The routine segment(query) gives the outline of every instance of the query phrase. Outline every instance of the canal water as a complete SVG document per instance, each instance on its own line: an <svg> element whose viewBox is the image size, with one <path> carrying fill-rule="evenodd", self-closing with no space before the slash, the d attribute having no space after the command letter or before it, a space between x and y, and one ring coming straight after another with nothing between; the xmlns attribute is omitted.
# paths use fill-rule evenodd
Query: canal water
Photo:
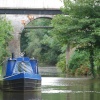
<svg viewBox="0 0 100 100"><path fill-rule="evenodd" d="M41 91L37 92L23 92L25 93L19 92L4 92L0 91L0 100L99 100L100 98L100 82L99 78L98 80L93 80L86 77L82 78L76 78L60 77L62 76L57 77L55 74L55 73L58 74L56 69L55 70L51 68L52 70L51 74L50 76L50 71L48 76L46 71L46 75L44 76L42 76L42 84ZM40 68L40 73L43 75L43 73ZM53 77L52 75L53 73L54 75ZM56 72L53 72L54 71Z"/></svg>

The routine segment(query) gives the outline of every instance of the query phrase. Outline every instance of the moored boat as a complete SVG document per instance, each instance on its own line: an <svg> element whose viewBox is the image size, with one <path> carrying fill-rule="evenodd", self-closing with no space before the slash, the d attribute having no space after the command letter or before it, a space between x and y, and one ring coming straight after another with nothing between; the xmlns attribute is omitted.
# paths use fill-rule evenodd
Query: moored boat
<svg viewBox="0 0 100 100"><path fill-rule="evenodd" d="M6 64L5 69L3 66L3 85L2 90L7 91L34 91L41 90L41 76L38 71L38 63L36 59L31 59L28 57L20 56L22 57L14 58L13 57L8 59Z"/></svg>

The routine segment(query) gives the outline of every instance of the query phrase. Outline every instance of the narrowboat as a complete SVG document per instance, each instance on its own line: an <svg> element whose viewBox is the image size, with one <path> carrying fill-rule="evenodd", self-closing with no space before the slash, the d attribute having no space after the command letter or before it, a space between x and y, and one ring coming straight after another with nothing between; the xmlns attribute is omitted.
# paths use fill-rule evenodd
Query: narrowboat
<svg viewBox="0 0 100 100"><path fill-rule="evenodd" d="M7 91L34 91L41 90L41 76L38 71L38 63L36 59L31 59L28 57L20 56L22 57L15 58L13 57L8 59L5 65L5 67L3 67L3 85L2 90Z"/></svg>

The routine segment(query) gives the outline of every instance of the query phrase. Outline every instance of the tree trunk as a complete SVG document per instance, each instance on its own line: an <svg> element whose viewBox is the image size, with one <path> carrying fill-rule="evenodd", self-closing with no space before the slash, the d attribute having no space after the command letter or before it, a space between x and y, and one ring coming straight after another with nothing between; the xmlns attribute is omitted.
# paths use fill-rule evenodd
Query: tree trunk
<svg viewBox="0 0 100 100"><path fill-rule="evenodd" d="M89 53L90 51L90 59L89 57L90 63L91 71L93 78L95 78L94 67L94 52L92 46L91 47Z"/></svg>
<svg viewBox="0 0 100 100"><path fill-rule="evenodd" d="M68 64L68 61L70 57L70 44L68 42L66 52L66 64Z"/></svg>

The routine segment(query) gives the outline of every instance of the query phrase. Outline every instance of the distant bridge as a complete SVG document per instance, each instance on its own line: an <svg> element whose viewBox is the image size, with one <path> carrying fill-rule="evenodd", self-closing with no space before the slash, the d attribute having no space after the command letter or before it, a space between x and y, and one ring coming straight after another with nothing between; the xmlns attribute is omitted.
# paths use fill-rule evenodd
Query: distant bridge
<svg viewBox="0 0 100 100"><path fill-rule="evenodd" d="M16 56L19 56L20 52L20 34L28 23L33 20L41 17L53 18L53 16L57 14L61 14L60 8L63 7L63 3L62 0L0 0L0 14L2 15L6 15L7 19L10 20L14 28L14 32L12 33L14 37L14 39L9 43L10 45L9 44L10 48L9 46L11 52L14 52ZM39 28L45 28L40 26L38 27L37 28L41 27ZM53 27L49 27L47 28L51 28ZM36 28L37 27L34 27L32 28ZM33 27L29 27L31 28Z"/></svg>
<svg viewBox="0 0 100 100"><path fill-rule="evenodd" d="M0 14L39 14L40 16L40 14L44 15L48 15L46 14L51 15L59 14L63 13L59 10L61 9L17 9L13 8L9 9L0 8Z"/></svg>
<svg viewBox="0 0 100 100"><path fill-rule="evenodd" d="M0 0L0 14L43 14L41 15L45 14L48 15L46 14L51 15L59 14L61 13L60 8L61 7L63 6L63 2L60 1L62 0Z"/></svg>

